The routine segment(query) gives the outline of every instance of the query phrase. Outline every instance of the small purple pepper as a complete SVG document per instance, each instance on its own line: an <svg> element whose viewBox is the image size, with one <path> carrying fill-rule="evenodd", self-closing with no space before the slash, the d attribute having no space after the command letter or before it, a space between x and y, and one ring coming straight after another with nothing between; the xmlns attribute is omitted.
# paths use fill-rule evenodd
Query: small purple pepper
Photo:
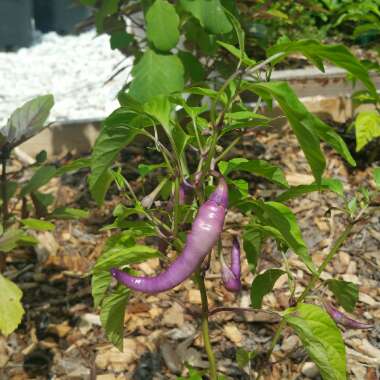
<svg viewBox="0 0 380 380"><path fill-rule="evenodd" d="M173 288L191 276L214 246L219 238L223 228L226 210L228 202L228 187L223 177L220 177L218 185L207 201L201 206L197 215L193 223L192 228L187 237L186 243L182 253L176 259L167 269L156 276L152 277L148 277L144 276L140 277L133 276L116 268L111 269L111 273L117 280L133 290L151 294L162 292Z"/></svg>
<svg viewBox="0 0 380 380"><path fill-rule="evenodd" d="M240 247L238 239L234 236L233 241L231 255L231 267L229 268L225 262L222 253L220 257L221 258L222 272L222 280L226 289L232 292L238 293L241 289L241 282L240 277L241 273L240 254Z"/></svg>
<svg viewBox="0 0 380 380"><path fill-rule="evenodd" d="M334 320L336 322L349 329L369 329L373 328L373 325L367 324L354 320L335 308L329 303L326 301L324 301L323 304L325 308L328 313Z"/></svg>
<svg viewBox="0 0 380 380"><path fill-rule="evenodd" d="M190 183L184 179L184 181L180 184L179 191L179 204L182 205L187 204L191 204L193 200L194 196L194 186Z"/></svg>

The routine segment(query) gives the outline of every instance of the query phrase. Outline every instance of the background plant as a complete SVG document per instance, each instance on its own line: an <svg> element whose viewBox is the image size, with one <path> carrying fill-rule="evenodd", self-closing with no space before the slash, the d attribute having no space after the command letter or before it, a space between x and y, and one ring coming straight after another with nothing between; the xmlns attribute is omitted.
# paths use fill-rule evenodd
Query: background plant
<svg viewBox="0 0 380 380"><path fill-rule="evenodd" d="M148 39L143 41L144 51L138 58L132 71L132 80L119 94L120 107L105 120L93 150L89 186L94 199L101 204L111 183L115 182L124 201L114 209L114 222L102 228L117 231L107 242L101 255L93 269L92 289L95 305L101 308L101 320L109 339L122 350L124 313L131 291L122 285L113 286L110 269L114 267L125 268L153 257L160 257L164 262L167 250L180 253L189 225L214 186L212 174L216 168L226 178L230 191L229 207L243 213L250 222L241 232L246 258L255 277L252 286L252 309L260 309L263 296L272 290L277 278L284 273L288 276L292 306L279 315L281 321L267 357L271 354L284 326L290 325L299 336L311 359L316 362L324 379L346 379L344 343L340 331L329 315L313 301L323 288L315 288L321 281L319 276L371 206L372 194L365 188L341 210L347 217L347 223L318 269L314 264L294 214L286 204L288 200L313 191L331 190L343 197L342 184L337 179L324 177L326 161L320 142L328 144L352 166L355 162L342 139L335 131L305 108L287 83L270 81L271 73L288 55L298 52L323 71L325 60L341 67L363 83L372 98L379 98L367 69L343 45L324 45L314 40L291 41L284 38L266 51L266 57L257 63L245 50L246 35L235 15L238 9L223 8L219 1L182 1L175 6L162 0L143 4ZM290 186L282 170L268 161L231 156L234 147L247 131L271 124L272 119L262 114L262 104L271 105L275 100L288 120L316 180L312 185ZM146 197L142 198L122 174L117 158L122 149L133 141L139 135L151 143L150 147L161 155L161 163L148 162L138 167L142 182L153 176L157 179L157 188ZM180 58L184 50L168 52L178 44L180 30L185 33L190 22L196 24L196 30L224 49L230 63L227 79L216 79L210 73L217 68L217 57L195 61L186 70L186 61ZM217 367L208 335L208 306L202 271L197 271L193 277L201 292L202 304L201 328L210 365L209 374L211 379L217 379ZM283 256L284 268L273 268L261 274L256 272L262 245L267 238L274 238ZM274 200L258 199L250 194L248 182L240 177L244 172L264 178L282 190ZM287 258L289 251L293 251L305 265L309 273L309 284L301 295L295 294L295 284ZM348 303L344 295L357 292L355 285L337 281L326 284L346 310L352 311L356 301L353 295ZM179 204L180 182L189 181L197 187L192 205ZM194 85L194 68L200 68L211 76ZM98 23L115 14L101 7L103 13L97 16ZM164 249L146 243L152 236L164 243ZM254 104L246 102L245 93L252 93L257 100ZM130 3L131 8L140 11L140 3ZM317 320L324 328L316 328ZM159 27L165 24L165 34Z"/></svg>
<svg viewBox="0 0 380 380"><path fill-rule="evenodd" d="M38 239L29 231L54 231L55 225L50 221L59 218L74 218L85 217L89 214L85 211L64 207L52 208L54 201L54 196L41 190L52 178L57 177L86 165L89 160L81 159L60 168L45 163L46 159L46 152L42 151L36 156L35 163L29 165L25 165L18 171L8 172L8 165L15 148L19 147L22 143L30 139L47 127L46 121L53 106L54 100L52 95L45 95L36 97L15 110L9 118L7 124L0 129L0 157L2 170L1 179L1 199L2 221L0 228L0 271L4 272L6 265L6 255L17 247L34 245L38 243ZM14 331L21 321L24 311L21 303L22 291L15 283L0 274L1 313L0 322L0 329L3 334L7 335ZM19 208L21 212L15 211Z"/></svg>

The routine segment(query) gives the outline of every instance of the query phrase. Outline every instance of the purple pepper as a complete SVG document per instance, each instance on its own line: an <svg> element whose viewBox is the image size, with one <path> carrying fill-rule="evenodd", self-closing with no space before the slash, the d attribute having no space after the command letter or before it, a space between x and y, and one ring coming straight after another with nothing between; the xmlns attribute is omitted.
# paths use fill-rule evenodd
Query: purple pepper
<svg viewBox="0 0 380 380"><path fill-rule="evenodd" d="M241 282L240 277L241 273L240 254L240 247L238 239L234 236L233 241L231 255L231 267L229 268L226 264L223 257L221 253L222 276L222 280L226 289L232 292L239 292L241 289Z"/></svg>
<svg viewBox="0 0 380 380"><path fill-rule="evenodd" d="M223 228L226 210L228 202L228 188L224 178L221 177L215 190L201 207L193 223L192 228L187 237L186 243L182 253L176 259L166 270L154 277L148 277L144 276L140 277L133 276L116 268L111 269L111 273L117 280L133 290L151 294L162 292L173 288L191 276L219 239L221 233Z"/></svg>
<svg viewBox="0 0 380 380"><path fill-rule="evenodd" d="M325 301L324 300L323 304L325 308L328 313L334 320L336 322L349 329L369 329L373 328L373 325L367 324L354 320L335 308L329 303Z"/></svg>

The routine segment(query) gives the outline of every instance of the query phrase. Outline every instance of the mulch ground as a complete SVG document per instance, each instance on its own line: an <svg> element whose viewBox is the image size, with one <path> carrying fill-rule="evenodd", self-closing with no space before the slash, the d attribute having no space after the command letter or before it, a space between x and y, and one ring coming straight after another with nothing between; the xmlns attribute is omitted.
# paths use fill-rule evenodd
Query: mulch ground
<svg viewBox="0 0 380 380"><path fill-rule="evenodd" d="M200 296L192 281L188 280L170 292L153 296L134 294L128 305L125 320L124 352L120 352L107 342L98 315L92 304L89 273L110 233L99 231L103 223L112 221L112 210L119 200L117 192L113 191L102 208L97 208L90 198L86 186L85 172L50 182L47 190L57 196L57 204L66 204L91 209L91 216L86 221L59 221L54 232L37 233L41 243L37 248L18 249L8 256L7 274L24 290L23 302L27 312L22 323L16 331L8 337L0 337L0 378L13 380L32 379L95 379L99 380L126 379L140 380L159 379L175 379L177 375L186 373L184 362L200 370L208 365L199 333ZM285 330L271 357L271 365L262 361L277 325L269 318L251 313L222 312L210 317L211 339L216 355L220 372L230 379L250 379L262 365L265 369L265 379L318 379L320 375L290 328ZM346 330L342 332L346 343L350 378L356 380L378 380L380 361L380 273L380 210L373 212L368 224L358 226L322 275L324 279L334 277L354 282L360 286L359 302L355 311L357 317L376 326L370 331ZM297 217L315 263L319 264L334 240L343 229L344 220L342 214L326 212L343 203L333 192L309 194L289 203ZM245 138L233 154L269 160L283 168L290 184L295 185L312 182L309 168L294 136L286 128L279 131L258 132ZM243 267L243 291L237 296L226 291L221 285L218 262L213 260L206 276L210 307L225 306L250 307L250 284L253 278L244 260ZM328 160L327 175L343 180L346 194L351 196L360 185L374 186L369 168L358 171L350 171L336 154L326 149ZM264 310L282 311L288 306L290 294L286 278L281 277L276 284L274 291L264 298ZM263 248L259 270L282 267L282 258L273 241L268 240ZM229 212L227 216L227 227L223 237L226 254L231 244L231 234L239 232L239 227L247 222L241 214ZM298 283L296 293L300 294L307 283L308 275L304 266L294 254L288 254L292 272ZM252 179L250 185L252 194L268 200L279 191L274 186L258 179ZM140 149L123 156L133 184L140 186L133 171L137 163L145 160ZM238 348L256 352L256 357L244 368L238 368L236 357ZM156 259L138 266L148 276L161 269ZM328 290L324 296L332 297Z"/></svg>

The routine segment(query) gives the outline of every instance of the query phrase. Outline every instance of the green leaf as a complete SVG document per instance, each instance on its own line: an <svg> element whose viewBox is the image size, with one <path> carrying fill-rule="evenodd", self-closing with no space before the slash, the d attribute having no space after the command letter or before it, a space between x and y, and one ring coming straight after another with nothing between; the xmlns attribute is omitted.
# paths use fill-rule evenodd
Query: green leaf
<svg viewBox="0 0 380 380"><path fill-rule="evenodd" d="M375 183L377 188L380 188L380 167L377 167L373 169L373 175Z"/></svg>
<svg viewBox="0 0 380 380"><path fill-rule="evenodd" d="M337 66L346 70L355 77L362 81L372 95L378 97L376 90L376 88L371 79L368 71L352 53L344 45L324 45L315 40L304 39L304 40L286 42L278 44L270 48L267 52L269 56L278 53L282 52L288 55L294 53L301 53L310 60L322 71L324 71L323 60L329 61Z"/></svg>
<svg viewBox="0 0 380 380"><path fill-rule="evenodd" d="M96 263L94 267L94 271L101 270L108 270L114 267L120 267L129 264L139 263L140 262L145 261L151 258L159 257L162 255L156 249L151 247L137 244L135 246L129 247L116 246L104 252L99 258Z"/></svg>
<svg viewBox="0 0 380 380"><path fill-rule="evenodd" d="M156 169L166 167L166 165L165 163L162 163L158 164L149 164L151 165L143 164L139 164L137 168L138 171L141 177L143 177L156 170Z"/></svg>
<svg viewBox="0 0 380 380"><path fill-rule="evenodd" d="M170 122L171 104L166 96L157 96L144 104L143 108L146 113L151 116L158 120L163 127L175 149L178 155L180 157L190 137L187 135L179 125Z"/></svg>
<svg viewBox="0 0 380 380"><path fill-rule="evenodd" d="M13 197L17 189L18 185L19 184L15 181L6 180L6 197L8 201ZM0 199L2 199L2 194L0 194Z"/></svg>
<svg viewBox="0 0 380 380"><path fill-rule="evenodd" d="M154 118L164 127L165 131L169 131L171 128L170 122L171 106L167 96L160 95L147 101L142 107L143 112Z"/></svg>
<svg viewBox="0 0 380 380"><path fill-rule="evenodd" d="M277 184L283 188L288 188L289 186L287 182L284 174L281 168L271 164L264 160L250 160L243 158L235 158L228 161L221 161L218 166L222 174L226 176L233 171L242 171L259 176L263 177Z"/></svg>
<svg viewBox="0 0 380 380"><path fill-rule="evenodd" d="M106 295L107 291L110 286L112 278L112 277L109 271L94 271L91 280L91 289L92 295L94 302L94 307L99 307L103 301Z"/></svg>
<svg viewBox="0 0 380 380"><path fill-rule="evenodd" d="M359 151L370 142L376 138L380 137L380 114L376 111L361 111L357 116L355 122L356 146L356 151Z"/></svg>
<svg viewBox="0 0 380 380"><path fill-rule="evenodd" d="M234 130L238 129L242 130L243 129L253 128L259 126L266 126L270 123L271 119L263 115L257 114L251 112L241 111L230 113L226 114L226 120L231 120L231 124L227 125L222 129L221 134L222 136Z"/></svg>
<svg viewBox="0 0 380 380"><path fill-rule="evenodd" d="M45 162L47 159L47 154L46 150L41 150L36 156L36 162L37 164L41 164Z"/></svg>
<svg viewBox="0 0 380 380"><path fill-rule="evenodd" d="M191 43L198 48L199 51L204 55L210 57L214 57L217 51L216 36L212 34L207 33L206 31L199 23L196 19L189 19L184 26L184 30L185 36L187 41Z"/></svg>
<svg viewBox="0 0 380 380"><path fill-rule="evenodd" d="M309 112L286 82L267 82L269 83L249 84L247 88L259 94L270 95L278 102L281 108L288 119L295 134L307 159L317 182L320 181L326 165L325 159L320 147L320 138L330 145L344 158L353 166L356 166L355 162L342 138L330 127L313 114Z"/></svg>
<svg viewBox="0 0 380 380"><path fill-rule="evenodd" d="M24 311L23 307L20 301L22 297L22 292L20 288L13 282L9 280L0 274L0 331L6 336L13 332L21 322Z"/></svg>
<svg viewBox="0 0 380 380"><path fill-rule="evenodd" d="M189 140L190 140L190 136L184 132L184 131L180 125L175 125L172 130L172 135L175 146L176 152L180 157L183 153L186 147Z"/></svg>
<svg viewBox="0 0 380 380"><path fill-rule="evenodd" d="M150 125L146 118L129 111L126 107L121 107L110 115L104 122L103 127L95 143L92 154L91 161L91 173L89 177L89 185L91 194L98 204L102 204L104 199L105 194L112 180L112 176L109 171L110 167L123 147L128 146L144 127Z"/></svg>
<svg viewBox="0 0 380 380"><path fill-rule="evenodd" d="M111 34L110 41L111 48L112 50L119 49L124 49L134 42L134 38L133 35L128 33L124 31L118 31Z"/></svg>
<svg viewBox="0 0 380 380"><path fill-rule="evenodd" d="M97 0L80 0L80 3L86 6L93 6L95 5Z"/></svg>
<svg viewBox="0 0 380 380"><path fill-rule="evenodd" d="M246 62L255 62L249 59L245 52L245 32L242 25L239 20L239 12L234 1L229 4L224 1L223 4L225 13L226 13L232 25L238 41L239 49L241 53L239 59L239 65L245 57L249 60Z"/></svg>
<svg viewBox="0 0 380 380"><path fill-rule="evenodd" d="M59 207L54 210L49 216L49 218L58 219L85 219L89 217L90 213L89 211L75 208L67 207Z"/></svg>
<svg viewBox="0 0 380 380"><path fill-rule="evenodd" d="M255 230L252 231L246 230L243 236L243 248L247 258L249 270L253 273L255 273L257 266L258 260L260 255L262 242L262 232Z"/></svg>
<svg viewBox="0 0 380 380"><path fill-rule="evenodd" d="M178 51L177 55L181 60L184 67L186 80L190 79L192 83L195 83L200 82L204 79L206 74L204 69L202 65L199 61L198 58L189 52L183 51Z"/></svg>
<svg viewBox="0 0 380 380"><path fill-rule="evenodd" d="M219 0L181 0L180 3L183 8L194 16L206 30L214 34L223 34L228 33L232 31L232 26L230 22L223 9L223 7Z"/></svg>
<svg viewBox="0 0 380 380"><path fill-rule="evenodd" d="M91 158L87 157L83 158L80 158L68 163L63 166L62 166L56 170L55 176L61 176L64 174L72 172L77 171L84 168L89 168L91 165Z"/></svg>
<svg viewBox="0 0 380 380"><path fill-rule="evenodd" d="M8 228L0 238L0 252L4 252L6 253L11 251L18 246L18 243L22 236L24 236L24 231L20 230L21 229L10 228L9 230Z"/></svg>
<svg viewBox="0 0 380 380"><path fill-rule="evenodd" d="M287 244L301 259L312 272L315 272L315 268L310 256L309 255L307 246L302 237L301 231L297 223L296 217L288 207L278 202L269 202L255 201L254 204L257 210L257 216L261 221L277 230Z"/></svg>
<svg viewBox="0 0 380 380"><path fill-rule="evenodd" d="M359 294L358 286L354 283L341 280L332 279L327 281L328 287L333 293L337 299L339 304L348 312L353 312L356 304L358 300Z"/></svg>
<svg viewBox="0 0 380 380"><path fill-rule="evenodd" d="M159 54L151 50L147 50L133 68L132 71L133 79L130 86L128 94L142 103L143 103L156 96L161 95L167 95L182 90L184 86L184 68L180 59L174 55L167 55Z"/></svg>
<svg viewBox="0 0 380 380"><path fill-rule="evenodd" d="M46 221L38 219L30 218L26 218L28 219L23 219L22 218L21 223L28 228L39 231L51 231L55 229L55 225L53 223Z"/></svg>
<svg viewBox="0 0 380 380"><path fill-rule="evenodd" d="M112 343L121 351L123 350L124 321L125 309L128 301L130 290L120 284L115 291L105 297L102 303L100 315L101 324L105 331L107 336L108 340Z"/></svg>
<svg viewBox="0 0 380 380"><path fill-rule="evenodd" d="M324 380L346 380L346 355L344 342L340 331L335 323L327 313L318 306L306 304L302 304L295 308L289 309L284 317L286 321L296 332L303 344L310 357L319 368L321 375Z"/></svg>
<svg viewBox="0 0 380 380"><path fill-rule="evenodd" d="M233 55L240 60L247 66L252 66L256 64L255 60L249 58L245 52L242 53L241 50L230 44L222 41L217 41L217 43Z"/></svg>
<svg viewBox="0 0 380 380"><path fill-rule="evenodd" d="M289 200L311 192L318 191L324 191L329 190L334 192L343 198L344 194L343 183L340 180L332 178L322 178L321 183L314 183L307 185L300 185L292 187L288 190L280 194L276 199L277 202L284 202Z"/></svg>
<svg viewBox="0 0 380 380"><path fill-rule="evenodd" d="M218 92L212 89L205 87L190 87L185 89L185 92L192 94L206 96L211 98L214 99L218 98ZM222 100L226 103L227 99L224 93L224 99L222 96Z"/></svg>
<svg viewBox="0 0 380 380"><path fill-rule="evenodd" d="M238 348L236 352L236 361L239 367L239 368L244 369L250 361L252 359L256 356L256 353L247 351L246 350L242 348Z"/></svg>
<svg viewBox="0 0 380 380"><path fill-rule="evenodd" d="M256 309L260 309L262 305L262 301L264 296L272 291L274 285L277 280L282 274L287 273L282 270L278 269L267 269L264 273L257 275L252 283L251 290L251 299L252 307Z"/></svg>
<svg viewBox="0 0 380 380"><path fill-rule="evenodd" d="M33 203L37 202L39 206L43 206L41 207L46 208L51 205L52 205L55 199L53 195L48 193L47 194L37 191L35 191L31 193L31 196Z"/></svg>
<svg viewBox="0 0 380 380"><path fill-rule="evenodd" d="M27 183L21 190L20 194L20 198L28 194L36 191L41 187L47 184L55 175L57 171L57 169L53 166L43 166L37 169L37 170L32 177Z"/></svg>
<svg viewBox="0 0 380 380"><path fill-rule="evenodd" d="M146 246L137 244L136 246L134 243L133 236L135 236L134 231L124 231L124 232L109 239L102 254L98 259L93 269L92 284L92 293L95 306L99 306L101 303L110 284L112 278L109 270L114 267L122 267L131 264L139 263L155 257L160 257L161 255L156 249Z"/></svg>
<svg viewBox="0 0 380 380"><path fill-rule="evenodd" d="M14 111L8 120L6 126L0 129L0 134L5 137L6 141L12 148L31 138L39 132L44 126L44 124L48 117L50 111L54 104L54 99L52 95L45 95L43 96L39 96L27 102L22 106Z"/></svg>
<svg viewBox="0 0 380 380"><path fill-rule="evenodd" d="M159 50L164 51L168 51L176 46L179 39L179 17L176 12L175 7L166 0L155 0L155 1L146 14L146 31L148 40Z"/></svg>

